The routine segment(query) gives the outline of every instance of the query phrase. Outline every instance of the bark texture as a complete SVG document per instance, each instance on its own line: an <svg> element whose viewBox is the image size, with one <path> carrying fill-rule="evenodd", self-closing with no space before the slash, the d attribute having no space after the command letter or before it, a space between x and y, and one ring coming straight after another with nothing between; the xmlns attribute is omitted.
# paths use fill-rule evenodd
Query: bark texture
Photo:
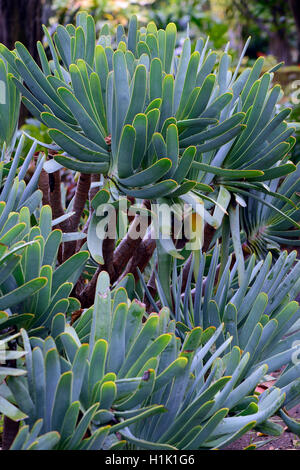
<svg viewBox="0 0 300 470"><path fill-rule="evenodd" d="M0 42L7 46L12 51L15 47L15 42L18 41L22 42L27 48L35 60L39 63L39 58L36 45L37 41L41 41L43 36L42 26L43 20L43 10L44 0L0 0ZM19 125L23 124L28 116L28 111L22 103L20 112Z"/></svg>
<svg viewBox="0 0 300 470"><path fill-rule="evenodd" d="M38 55L36 45L37 41L42 39L42 17L44 0L0 0L0 42L6 45L10 49L14 49L15 42L18 41L22 42L29 50L33 57L38 61Z"/></svg>

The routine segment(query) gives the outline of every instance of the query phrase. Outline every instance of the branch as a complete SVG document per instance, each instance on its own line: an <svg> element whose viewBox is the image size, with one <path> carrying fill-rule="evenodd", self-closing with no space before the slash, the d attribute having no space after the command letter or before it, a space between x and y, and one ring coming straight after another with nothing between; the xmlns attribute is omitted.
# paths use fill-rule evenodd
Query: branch
<svg viewBox="0 0 300 470"><path fill-rule="evenodd" d="M6 416L4 416L3 424L2 443L2 450L9 450L18 432L20 423L13 420ZM15 359L11 360L6 360L6 367L15 368L17 367L17 363ZM9 341L9 346L11 350L17 350L17 345L16 340ZM14 327L13 329L15 332L16 330Z"/></svg>
<svg viewBox="0 0 300 470"><path fill-rule="evenodd" d="M240 12L243 16L250 18L258 25L260 29L261 29L268 34L270 34L271 30L267 26L265 22L260 18L253 14L249 8L245 0L238 0L240 1L233 0L233 4Z"/></svg>
<svg viewBox="0 0 300 470"><path fill-rule="evenodd" d="M127 275L127 274L132 273L136 281L139 279L137 268L137 266L142 273L145 269L153 254L156 247L156 240L151 238L151 232L149 232L148 236L142 240L138 248L128 263L124 272L121 277L121 279Z"/></svg>
<svg viewBox="0 0 300 470"><path fill-rule="evenodd" d="M89 308L94 303L94 299L96 290L96 286L99 274L103 271L107 271L110 275L111 283L115 281L116 277L112 260L113 255L115 246L115 240L107 238L103 243L103 249L104 263L103 265L99 265L90 282L83 288L79 294L76 289L76 296L81 303L83 308ZM78 283L78 289L82 284L82 277L81 279L81 283Z"/></svg>
<svg viewBox="0 0 300 470"><path fill-rule="evenodd" d="M65 213L62 205L61 196L61 183L60 170L56 171L56 172L49 174L50 198L50 203L52 210L53 218L55 219L64 215ZM59 224L59 228L64 232L68 232L70 228L70 223L69 218Z"/></svg>
<svg viewBox="0 0 300 470"><path fill-rule="evenodd" d="M81 173L79 179L76 190L74 199L73 210L75 213L70 220L70 231L77 231L80 221L86 202L88 198L91 180L91 175L87 174Z"/></svg>
<svg viewBox="0 0 300 470"><path fill-rule="evenodd" d="M143 239L146 234L148 227L148 216L144 216L140 214L137 214L134 219L130 226L126 236L121 242L116 250L113 258L113 262L115 269L117 278L119 277L123 271L131 257L134 252L139 249L140 244L141 244ZM140 233L139 237L134 236L137 232L139 225L140 227ZM147 217L147 224L143 224L143 222Z"/></svg>

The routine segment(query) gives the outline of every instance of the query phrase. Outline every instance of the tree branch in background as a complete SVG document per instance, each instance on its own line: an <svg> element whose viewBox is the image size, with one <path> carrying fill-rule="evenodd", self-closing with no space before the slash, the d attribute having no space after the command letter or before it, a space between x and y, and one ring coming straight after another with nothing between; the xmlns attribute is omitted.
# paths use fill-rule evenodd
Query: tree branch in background
<svg viewBox="0 0 300 470"><path fill-rule="evenodd" d="M251 18L259 27L262 30L268 34L270 34L270 29L263 20L251 12L245 0L232 0L234 7L238 9L241 14L247 18Z"/></svg>
<svg viewBox="0 0 300 470"><path fill-rule="evenodd" d="M145 237L128 263L124 272L121 277L122 278L126 276L127 274L132 273L136 281L139 279L137 268L138 267L142 274L144 271L152 256L156 247L156 240L151 238L151 232L149 232L148 236Z"/></svg>
<svg viewBox="0 0 300 470"><path fill-rule="evenodd" d="M113 262L116 274L116 279L120 276L133 254L137 251L145 235L148 228L149 221L147 220L149 215L145 216L140 214L137 214L134 219L130 226L126 236L120 243L117 248L114 254L113 258ZM133 236L135 234L140 226L140 233L139 237Z"/></svg>
<svg viewBox="0 0 300 470"><path fill-rule="evenodd" d="M99 274L104 270L104 265L99 265L96 271L91 280L85 287L77 296L77 297L81 304L82 308L89 308L94 303L94 299L96 290L96 286Z"/></svg>
<svg viewBox="0 0 300 470"><path fill-rule="evenodd" d="M39 64L39 57L36 45L37 41L42 41L43 35L42 24L43 8L44 0L0 0L0 42L6 45L12 51L15 47L15 42L18 41L22 42L28 49L30 53ZM22 103L21 109L19 123L23 124L28 116L28 111Z"/></svg>

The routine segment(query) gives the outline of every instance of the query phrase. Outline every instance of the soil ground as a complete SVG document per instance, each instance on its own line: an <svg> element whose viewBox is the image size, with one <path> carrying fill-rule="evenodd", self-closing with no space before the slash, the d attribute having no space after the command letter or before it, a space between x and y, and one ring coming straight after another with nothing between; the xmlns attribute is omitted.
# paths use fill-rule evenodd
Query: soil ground
<svg viewBox="0 0 300 470"><path fill-rule="evenodd" d="M238 440L226 448L226 450L240 450L244 449L251 444L256 444L256 450L300 450L300 438L295 435L289 431L280 418L276 416L277 417L272 418L275 422L284 426L284 431L282 435L278 437L265 436L260 433L254 432L251 431L243 436ZM289 415L299 421L300 419L300 405L296 406L296 407L289 411ZM265 445L261 445L264 441Z"/></svg>

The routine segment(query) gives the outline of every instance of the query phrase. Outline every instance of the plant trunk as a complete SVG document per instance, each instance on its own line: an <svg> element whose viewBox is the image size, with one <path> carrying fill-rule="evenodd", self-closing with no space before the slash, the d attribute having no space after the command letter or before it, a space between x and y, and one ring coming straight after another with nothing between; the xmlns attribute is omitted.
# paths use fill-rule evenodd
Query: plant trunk
<svg viewBox="0 0 300 470"><path fill-rule="evenodd" d="M145 235L148 228L148 215L146 218L139 214L136 215L129 228L128 232L126 236L121 242L115 252L113 258L113 263L115 268L116 276L119 277L123 271L127 264L131 258L133 253L137 253L140 245ZM140 227L140 234L137 238L137 232ZM142 222L144 219L145 223Z"/></svg>
<svg viewBox="0 0 300 470"><path fill-rule="evenodd" d="M279 62L283 62L287 65L291 64L292 60L289 41L287 37L285 28L275 31L270 34L270 41L269 50L270 54L276 58Z"/></svg>
<svg viewBox="0 0 300 470"><path fill-rule="evenodd" d="M134 255L129 261L125 269L125 270L120 278L120 280L130 273L134 275L135 281L138 281L139 279L137 268L138 268L142 274L153 255L156 245L156 240L151 238L151 234L149 234L139 245Z"/></svg>
<svg viewBox="0 0 300 470"><path fill-rule="evenodd" d="M12 420L6 416L4 416L3 424L2 445L2 449L5 450L9 450L18 432L20 423ZM8 360L6 364L7 367L12 368L16 368L16 360ZM11 340L13 341L9 342L9 346L10 350L16 350L17 348L16 340Z"/></svg>
<svg viewBox="0 0 300 470"><path fill-rule="evenodd" d="M284 1L280 1L282 2L277 2L270 7L270 11L272 18L272 27L269 34L269 50L270 54L276 57L278 61L283 61L287 65L291 64L292 60L291 50L291 46L288 35L288 25L286 17L288 13L288 7Z"/></svg>
<svg viewBox="0 0 300 470"><path fill-rule="evenodd" d="M87 174L81 173L78 182L74 199L73 210L76 213L70 218L68 232L77 232L80 222L88 197L90 188L91 180L91 175ZM64 261L71 257L76 251L77 241L69 242L64 244Z"/></svg>

